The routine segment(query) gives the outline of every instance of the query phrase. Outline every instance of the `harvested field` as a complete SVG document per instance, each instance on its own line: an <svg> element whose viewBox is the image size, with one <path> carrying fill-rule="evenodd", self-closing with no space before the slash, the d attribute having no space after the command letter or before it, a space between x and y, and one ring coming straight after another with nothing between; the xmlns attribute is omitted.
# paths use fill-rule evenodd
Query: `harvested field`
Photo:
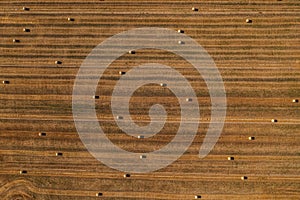
<svg viewBox="0 0 300 200"><path fill-rule="evenodd" d="M197 195L203 199L299 199L300 193L300 71L300 2L296 0L211 0L205 1L187 0L183 1L167 0L71 0L52 1L32 0L2 0L0 4L0 84L0 199L8 200L23 199L63 200L118 199L126 200L141 199L194 199ZM130 152L145 153L160 149L169 143L175 136L180 124L180 107L177 98L167 86L163 87L158 84L148 84L135 91L129 105L131 117L139 125L150 124L149 109L153 104L161 103L168 113L167 122L161 131L153 137L140 139L127 135L119 128L111 111L110 103L113 90L120 77L119 71L128 72L136 66L148 63L160 63L174 68L187 79L195 91L200 108L200 126L191 146L178 160L166 167L152 173L133 173L124 177L125 172L114 170L95 159L88 151L80 139L75 126L72 111L72 95L74 83L81 64L94 47L106 39L120 32L141 27L155 27L168 28L175 31L180 30L203 46L214 60L224 82L227 98L227 114L222 134L214 148L207 157L200 159L198 155L211 120L211 101L207 86L204 80L191 64L176 54L156 49L136 49L134 54L127 53L115 60L104 73L98 84L95 101L96 113L100 124L107 136L115 145ZM118 45L108 48L108 54L115 51ZM89 73L88 78L96 78L97 74ZM251 19L253 23L246 23L246 19ZM276 119L277 123L272 123L271 119ZM31 31L24 32L24 28Z"/></svg>

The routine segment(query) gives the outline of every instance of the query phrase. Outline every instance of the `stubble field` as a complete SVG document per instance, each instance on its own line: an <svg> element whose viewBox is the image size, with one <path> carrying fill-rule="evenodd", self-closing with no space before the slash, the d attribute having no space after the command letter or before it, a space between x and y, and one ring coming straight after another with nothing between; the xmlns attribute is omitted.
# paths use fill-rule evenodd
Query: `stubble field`
<svg viewBox="0 0 300 200"><path fill-rule="evenodd" d="M170 0L158 1L120 1L71 0L53 1L14 0L0 2L0 81L0 199L26 199L85 199L194 199L197 194L203 199L298 199L300 194L300 138L300 103L292 101L300 98L300 43L299 38L300 2L296 0L216 1L176 1ZM139 27L161 27L176 30L180 29L204 47L214 60L223 78L227 97L227 114L225 124L220 139L208 156L203 159L198 158L199 149L207 131L211 115L211 102L207 87L200 74L184 59L172 53L154 49L140 49L134 54L124 54L107 69L98 84L97 93L101 98L94 101L99 122L107 136L115 145L132 152L150 152L161 148L170 142L175 135L179 126L180 108L177 99L169 89L153 84L143 86L136 91L130 102L131 117L141 126L149 123L148 111L152 104L161 103L166 108L168 115L167 123L160 133L148 139L139 140L127 135L118 128L110 109L110 102L113 89L120 76L118 71L128 71L136 66L147 63L159 63L173 67L186 77L196 92L200 108L200 125L193 143L181 158L167 167L151 173L132 173L130 177L124 178L124 173L110 168L95 159L87 150L81 141L75 127L72 112L72 97L73 85L80 65L93 48L107 38L120 32ZM245 19L252 19L252 23L246 23ZM23 28L28 28L31 32L23 32ZM63 156L56 156L56 152L62 152ZM248 180L241 180L241 176L247 176ZM277 119L278 123L272 123L271 119ZM40 136L39 132L44 132L47 136ZM1 84L6 79L10 84ZM198 11L192 11L192 7L197 7ZM102 197L97 197L96 193L102 193ZM227 160L231 155L235 160ZM21 10L27 6L30 10ZM54 64L59 60L63 64ZM256 140L249 140L252 135ZM27 173L19 174L24 169ZM69 22L67 18L75 18ZM13 42L14 38L20 42Z"/></svg>

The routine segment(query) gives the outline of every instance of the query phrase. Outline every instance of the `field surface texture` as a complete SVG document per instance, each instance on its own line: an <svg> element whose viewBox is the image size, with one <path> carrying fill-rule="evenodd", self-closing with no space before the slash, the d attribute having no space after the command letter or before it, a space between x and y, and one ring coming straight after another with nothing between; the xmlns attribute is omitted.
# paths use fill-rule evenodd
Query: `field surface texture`
<svg viewBox="0 0 300 200"><path fill-rule="evenodd" d="M35 199L40 200L83 200L106 199L134 200L141 199L181 200L196 199L226 199L230 200L251 199L300 199L300 25L300 0L294 0L163 0L44 0L0 0L0 193L0 199L7 200ZM203 47L212 58L223 79L227 103L225 123L220 136L214 147L206 157L200 159L199 152L212 121L212 100L204 77L184 58L172 52L154 48L143 48L125 53L111 63L100 77L92 70L84 76L88 80L99 79L95 94L98 98L93 99L98 123L111 143L126 151L143 155L163 148L174 139L180 126L181 108L178 98L166 85L151 83L139 87L132 95L129 102L129 109L132 120L140 127L150 125L149 109L155 104L161 104L167 113L166 122L157 134L148 138L139 138L128 135L119 127L117 121L122 119L113 115L111 101L116 83L135 67L149 63L158 63L172 68L184 76L195 92L196 97L189 102L183 95L185 104L198 102L200 114L194 121L199 122L195 137L182 156L166 167L147 173L124 172L112 168L99 161L88 151L77 130L72 111L72 97L75 81L80 68L85 59L96 46L107 39L124 31L146 27L165 28L191 38ZM103 57L108 58L120 48L122 42L109 46ZM173 43L188 48L189 43ZM188 57L193 57L195 52L187 51ZM169 75L151 70L159 76ZM137 75L132 81L143 79ZM113 152L107 152L107 156L114 156ZM170 82L178 82L169 76ZM160 36L161 44L166 40ZM121 87L126 91L126 83Z"/></svg>

